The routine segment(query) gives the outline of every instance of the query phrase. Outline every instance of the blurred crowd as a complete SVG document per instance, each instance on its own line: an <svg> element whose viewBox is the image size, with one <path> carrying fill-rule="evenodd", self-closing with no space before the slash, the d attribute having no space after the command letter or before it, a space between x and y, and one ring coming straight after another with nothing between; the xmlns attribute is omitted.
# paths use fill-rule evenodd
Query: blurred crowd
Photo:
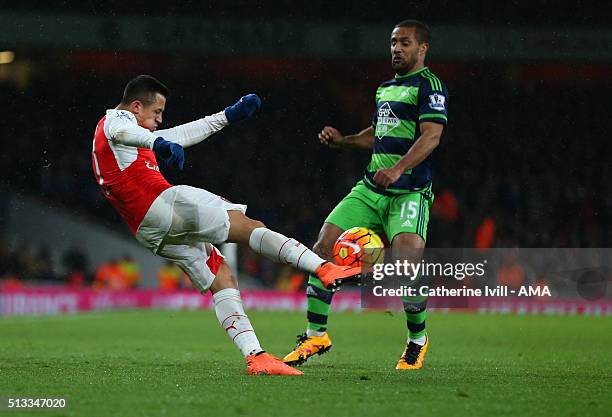
<svg viewBox="0 0 612 417"><path fill-rule="evenodd" d="M468 273L455 280L449 280L448 276L426 273L428 286L481 288L500 285L517 292L524 286L546 288L555 296L580 296L589 300L596 300L606 296L612 296L612 270L610 266L610 249L546 249L496 248L467 250L450 248L427 251L425 257L428 263L463 265L470 262L486 260L486 273L484 277ZM157 269L154 279L143 279L140 264L128 255L102 262L91 261L86 253L74 244L62 254L58 260L54 260L48 247L40 247L36 250L26 244L9 251L5 242L0 242L0 291L19 289L25 286L61 286L72 289L90 288L100 291L123 291L138 288L154 288L166 292L193 288L186 274L172 262L166 262ZM268 288L288 292L304 292L307 275L286 265L280 267L268 261L263 260L248 250L240 251L239 261L240 281L241 288ZM387 262L395 264L390 257Z"/></svg>
<svg viewBox="0 0 612 417"><path fill-rule="evenodd" d="M0 289L13 288L19 288L25 285L38 285L65 286L71 288L85 288L89 287L99 290L110 290L115 291L142 287L143 282L140 265L128 255L103 262L91 261L85 251L74 245L61 254L59 259L54 259L50 249L44 246L35 249L27 244L19 245L12 249L4 240L0 240ZM163 291L170 291L191 286L187 277L177 266L168 261L157 270L155 285Z"/></svg>
<svg viewBox="0 0 612 417"><path fill-rule="evenodd" d="M128 254L121 257L102 262L90 259L86 252L77 245L72 245L63 253L57 254L45 246L34 247L25 243L12 247L5 239L0 239L0 290L21 288L25 285L35 285L64 286L70 288L92 288L98 290L120 291L136 288L157 288L163 291L171 291L192 288L189 277L172 262L166 261L156 272L155 280L143 280L141 265ZM274 288L285 291L297 291L304 287L306 275L287 266L280 268L270 262L265 261L247 251L242 251L239 260L239 267L242 287L249 286Z"/></svg>
<svg viewBox="0 0 612 417"><path fill-rule="evenodd" d="M612 147L606 133L607 108L598 104L611 88L595 83L568 83L561 91L557 83L508 81L503 75L492 72L488 76L456 79L446 83L450 92L449 123L434 156L434 203L428 231L428 247L609 247L612 242ZM312 75L277 74L269 81L235 74L223 78L204 65L196 70L175 64L154 74L172 89L164 117L164 126L176 125L220 110L251 90L263 96L263 111L252 121L228 128L203 143L186 151L186 169L182 172L165 172L170 182L202 187L234 201L249 204L248 214L274 228L311 246L326 215L360 177L370 157L367 152L329 150L318 143L317 132L325 125L332 125L349 135L370 125L375 86L386 79L360 72L359 63L335 63L332 71ZM106 75L70 72L58 67L36 77L23 87L0 83L0 92L10 105L1 121L7 144L0 156L0 189L33 195L58 203L127 234L127 229L99 191L91 171L91 142L95 125L107 109L117 106L125 82L134 74ZM298 280L288 271L281 270L250 254L241 255L241 270L268 286L279 281L290 287ZM13 248L13 269L24 276L49 277L48 250ZM134 286L138 279L111 279L114 285ZM95 272L82 279L95 284Z"/></svg>

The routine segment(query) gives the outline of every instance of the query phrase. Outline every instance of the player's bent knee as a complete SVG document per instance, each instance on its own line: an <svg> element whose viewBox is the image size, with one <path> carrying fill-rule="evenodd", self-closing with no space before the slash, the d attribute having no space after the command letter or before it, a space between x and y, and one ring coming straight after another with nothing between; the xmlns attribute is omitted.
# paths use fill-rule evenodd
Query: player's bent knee
<svg viewBox="0 0 612 417"><path fill-rule="evenodd" d="M227 242L244 243L248 244L250 236L253 230L257 228L266 228L265 224L261 221L252 219L248 217L243 213L239 211L228 211L228 214L230 223L230 227Z"/></svg>
<svg viewBox="0 0 612 417"><path fill-rule="evenodd" d="M425 247L425 242L422 237L417 234L413 233L400 233L394 237L392 243L392 247L403 247L408 248L421 249Z"/></svg>
<svg viewBox="0 0 612 417"><path fill-rule="evenodd" d="M332 253L331 245L327 242L318 241L313 245L313 250L316 254L322 258L327 260L331 259Z"/></svg>
<svg viewBox="0 0 612 417"><path fill-rule="evenodd" d="M341 234L343 230L337 226L331 223L324 223L320 231L317 241L313 247L313 251L318 255L324 259L331 260L333 255L332 251L334 244L337 239Z"/></svg>
<svg viewBox="0 0 612 417"><path fill-rule="evenodd" d="M400 233L393 238L392 245L392 252L395 259L403 259L408 261L417 263L422 259L425 246L425 242L422 237L414 233Z"/></svg>
<svg viewBox="0 0 612 417"><path fill-rule="evenodd" d="M252 221L252 229L259 228L266 228L266 225L262 222L258 220L249 219Z"/></svg>
<svg viewBox="0 0 612 417"><path fill-rule="evenodd" d="M242 211L230 210L229 209L228 214L231 225L235 225L237 227L248 228L253 229L261 227L266 227L264 223L259 220L252 219L245 215Z"/></svg>

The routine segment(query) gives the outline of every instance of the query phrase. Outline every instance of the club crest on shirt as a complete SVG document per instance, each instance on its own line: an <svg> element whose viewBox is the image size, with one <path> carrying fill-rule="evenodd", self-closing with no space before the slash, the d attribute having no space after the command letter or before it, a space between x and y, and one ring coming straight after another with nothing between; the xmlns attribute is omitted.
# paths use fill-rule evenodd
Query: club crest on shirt
<svg viewBox="0 0 612 417"><path fill-rule="evenodd" d="M430 101L429 106L430 108L437 111L444 111L445 109L445 97L442 95L435 93L430 95L429 96Z"/></svg>
<svg viewBox="0 0 612 417"><path fill-rule="evenodd" d="M384 136L388 135L395 128L400 125L400 120L394 113L389 103L385 102L382 106L380 106L377 112L377 119L375 135L380 140Z"/></svg>

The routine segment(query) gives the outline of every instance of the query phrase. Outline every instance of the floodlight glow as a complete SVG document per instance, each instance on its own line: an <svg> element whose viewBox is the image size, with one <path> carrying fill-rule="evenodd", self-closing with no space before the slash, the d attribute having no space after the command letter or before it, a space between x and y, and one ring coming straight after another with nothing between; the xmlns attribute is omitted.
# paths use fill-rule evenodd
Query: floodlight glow
<svg viewBox="0 0 612 417"><path fill-rule="evenodd" d="M8 64L13 62L15 58L15 53L12 51L1 51L0 54L0 64Z"/></svg>

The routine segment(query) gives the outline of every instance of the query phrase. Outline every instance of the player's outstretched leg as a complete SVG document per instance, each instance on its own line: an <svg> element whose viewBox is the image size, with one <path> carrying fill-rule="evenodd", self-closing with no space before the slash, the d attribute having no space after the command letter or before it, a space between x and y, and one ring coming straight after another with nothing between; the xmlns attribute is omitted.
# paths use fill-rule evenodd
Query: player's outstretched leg
<svg viewBox="0 0 612 417"><path fill-rule="evenodd" d="M334 290L344 282L361 280L361 266L354 267L340 266L328 262L299 242L267 228L262 222L250 219L240 211L232 210L228 212L230 219L229 242L246 243L256 252L277 263L288 264L298 269L315 274L326 288Z"/></svg>
<svg viewBox="0 0 612 417"><path fill-rule="evenodd" d="M224 262L220 267L210 289L213 294L213 299L216 315L222 327L240 350L247 362L247 373L253 375L300 375L303 373L286 365L279 359L264 351L261 347L252 325L244 310L236 281L231 275L230 269Z"/></svg>
<svg viewBox="0 0 612 417"><path fill-rule="evenodd" d="M327 324L332 300L334 292L324 287L321 281L315 275L310 275L306 291L307 297L307 325L306 332L298 336L295 348L283 358L284 362L293 366L305 363L311 356L324 354L332 348L332 342L327 331ZM343 230L334 224L328 223L324 223L313 249L321 257L327 259L331 259L333 245L336 240Z"/></svg>
<svg viewBox="0 0 612 417"><path fill-rule="evenodd" d="M308 282L307 293L307 317L308 323L306 332L298 336L295 348L283 358L284 362L290 365L295 366L305 363L311 356L324 354L332 348L332 342L327 332L327 323L333 292L324 288L320 280L311 275Z"/></svg>

